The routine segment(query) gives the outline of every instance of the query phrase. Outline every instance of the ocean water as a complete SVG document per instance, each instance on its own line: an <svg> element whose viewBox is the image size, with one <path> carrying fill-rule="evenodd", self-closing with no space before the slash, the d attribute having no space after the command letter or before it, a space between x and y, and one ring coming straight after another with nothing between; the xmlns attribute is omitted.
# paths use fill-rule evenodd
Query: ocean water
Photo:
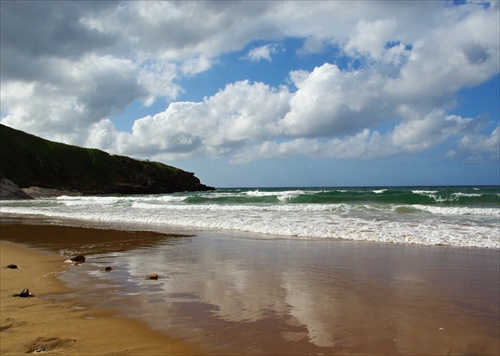
<svg viewBox="0 0 500 356"><path fill-rule="evenodd" d="M53 250L65 256L86 255L86 263L69 268L58 277L76 293L51 296L57 300L70 299L78 310L88 309L88 318L94 318L93 307L113 308L122 316L138 319L166 335L206 347L215 354L289 355L322 354L447 354L451 351L472 354L498 354L499 322L500 187L269 188L219 189L215 191L143 196L64 197L24 201L2 201L0 215L6 217L1 233L3 238ZM13 228L8 228L11 217L40 217L23 221L13 219ZM157 280L145 279L152 272L160 275ZM447 248L439 245L479 248ZM146 230L175 234L152 234ZM99 229L78 229L72 225ZM108 265L113 271L104 272ZM100 227L116 228L109 231Z"/></svg>
<svg viewBox="0 0 500 356"><path fill-rule="evenodd" d="M17 201L2 201L0 212L12 216L35 216L62 219L73 219L95 223L144 228L161 232L170 232L174 230L201 231L221 231L231 233L244 233L254 238L271 239L312 240L336 239L374 242L490 248L500 249L500 186L438 187L362 187L308 188L248 188L220 189L213 191L160 195L59 197L52 199Z"/></svg>

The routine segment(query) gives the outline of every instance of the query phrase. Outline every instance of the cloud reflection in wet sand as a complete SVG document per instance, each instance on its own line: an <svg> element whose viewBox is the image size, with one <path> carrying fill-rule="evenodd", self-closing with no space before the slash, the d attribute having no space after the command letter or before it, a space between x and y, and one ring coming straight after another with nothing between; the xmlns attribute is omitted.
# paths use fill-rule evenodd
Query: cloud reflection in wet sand
<svg viewBox="0 0 500 356"><path fill-rule="evenodd" d="M471 250L434 247L362 244L336 241L262 241L249 239L199 236L181 239L178 243L114 255L113 262L118 265L115 274L104 274L102 278L122 279L122 292L115 293L109 302L124 307L128 315L139 317L155 328L222 350L238 350L243 353L326 352L380 352L389 353L421 351L448 352L450 343L458 332L462 341L455 341L455 347L471 351L474 339L489 348L499 337L490 337L481 329L482 317L465 310L455 308L449 303L474 299L477 307L484 307L498 316L498 293L492 298L480 298L481 288L464 292L463 286L477 279L498 280L498 271L492 263L484 265L490 270L470 270L461 281L461 271L439 269L439 265L473 263L483 254L492 261L499 255L494 251L486 251L476 254ZM157 281L146 281L143 276L157 272L161 278ZM496 327L490 324L489 332Z"/></svg>

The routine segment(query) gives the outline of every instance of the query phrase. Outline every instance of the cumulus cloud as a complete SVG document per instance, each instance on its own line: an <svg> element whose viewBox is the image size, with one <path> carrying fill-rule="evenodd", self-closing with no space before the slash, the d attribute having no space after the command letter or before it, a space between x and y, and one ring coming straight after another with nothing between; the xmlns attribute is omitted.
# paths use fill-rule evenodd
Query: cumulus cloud
<svg viewBox="0 0 500 356"><path fill-rule="evenodd" d="M32 3L8 1L1 3L1 89L2 123L52 139L102 148L112 152L165 160L205 156L226 157L235 162L271 157L302 156L334 158L370 158L402 154L415 154L452 140L455 144L448 156L498 158L498 127L491 132L479 132L476 118L447 114L460 90L481 84L499 72L498 2L468 3L458 6L444 2L307 2L54 2ZM249 61L270 61L282 49L275 44L287 38L304 40L298 54L308 56L334 46L347 63L343 68L333 57L312 69L290 68L288 82L276 86L260 81L243 80L231 83L197 102L175 101L183 91L181 79L194 77L216 66L221 55L243 50L252 43L269 43L246 51ZM111 119L137 100L151 106L159 97L170 102L165 111L136 119L130 132L118 132Z"/></svg>
<svg viewBox="0 0 500 356"><path fill-rule="evenodd" d="M262 83L251 83L245 80L228 85L213 96L205 98L204 102L179 102L171 103L165 111L152 116L148 116L135 121L131 133L116 132L109 122L104 125L93 126L91 136L105 137L105 144L110 148L114 146L120 153L172 159L178 157L187 157L207 155L214 156L232 155L249 144L257 143L270 137L277 131L276 121L288 111L290 93L285 86L276 89Z"/></svg>
<svg viewBox="0 0 500 356"><path fill-rule="evenodd" d="M146 96L147 92L139 83L137 77L137 69L131 61L107 56L95 56L90 54L77 61L55 58L45 59L42 66L46 76L45 80L13 80L2 83L1 93L2 97L2 110L7 113L2 119L4 123L16 127L20 127L28 131L50 136L64 140L66 134L71 137L81 130L85 130L88 125L119 113L136 98ZM79 144L83 143L77 136L74 142Z"/></svg>
<svg viewBox="0 0 500 356"><path fill-rule="evenodd" d="M407 63L401 68L399 77L390 83L386 90L391 94L403 101L421 101L435 106L442 105L443 101L451 95L464 87L472 87L486 80L498 72L500 60L499 36L494 28L498 28L498 11L487 11L481 8L457 19L459 15L454 12L442 18L444 24L423 36L415 42Z"/></svg>
<svg viewBox="0 0 500 356"><path fill-rule="evenodd" d="M369 158L384 157L402 154L415 154L452 139L467 138L467 146L461 142L462 150L470 149L480 153L485 142L476 147L472 142L485 141L481 135L469 135L468 132L477 132L477 119L445 114L445 110L432 110L424 117L419 116L420 108L413 110L409 105L402 111L398 101L389 101L378 113L384 112L389 117L401 116L401 122L385 133L377 131L377 125L381 121L373 118L369 124L369 116L380 102L371 96L358 97L356 102L345 100L329 105L322 116L322 103L315 101L310 105L312 92L325 99L319 89L325 80L338 81L337 75L342 75L337 67L329 64L308 73L293 73L299 89L292 93L288 87L273 88L260 82L254 83L243 81L228 85L214 96L205 98L204 102L173 102L164 112L137 120L131 133L114 133L114 127L106 136L109 147L120 147L120 153L167 159L208 155L213 157L228 156L232 162L241 163L260 158L303 156L325 158ZM498 140L491 139L487 146L491 152L498 147ZM347 76L346 81L354 80L352 87L361 80ZM318 74L322 71L331 71L331 76ZM290 120L290 116L300 117L305 120ZM109 135L114 135L114 143L109 144ZM338 123L330 117L338 114ZM367 92L374 93L373 88L366 88ZM309 83L315 90L305 86ZM96 136L100 137L104 134L97 132Z"/></svg>
<svg viewBox="0 0 500 356"><path fill-rule="evenodd" d="M448 153L450 157L463 156L468 161L477 161L494 160L498 161L500 158L500 128L498 125L490 134L470 133L466 134L459 139L456 149L452 150Z"/></svg>
<svg viewBox="0 0 500 356"><path fill-rule="evenodd" d="M394 38L394 32L397 27L397 24L395 20L389 19L391 20L377 20L373 22L366 22L362 20L356 25L353 34L345 46L346 52L354 56L358 52L362 55L366 55L376 60L380 60L385 52L384 48L387 42Z"/></svg>
<svg viewBox="0 0 500 356"><path fill-rule="evenodd" d="M383 107L373 112L369 111L376 105L374 101L378 98L381 79L370 71L356 72L343 72L335 65L328 63L316 68L311 72L301 71L292 72L290 76L293 83L297 89L290 101L291 109L280 122L281 131L286 135L295 136L337 136L357 131L362 127L370 127L381 118L373 115L381 115L384 111Z"/></svg>
<svg viewBox="0 0 500 356"><path fill-rule="evenodd" d="M266 44L268 45L265 45L253 48L249 51L246 57L249 60L254 62L258 62L262 60L266 60L270 62L272 61L272 56L278 52L278 48L277 45L270 44Z"/></svg>
<svg viewBox="0 0 500 356"><path fill-rule="evenodd" d="M328 138L294 138L282 142L272 141L267 141L255 146L250 146L235 155L234 162L247 162L250 157L263 157L268 158L298 156L306 156L320 158L375 158L391 156L402 154L415 154L457 136L473 124L473 120L454 116L445 116L443 112L433 112L420 120L401 123L389 132L382 134L375 130L364 129L356 133L347 136ZM498 140L492 139L487 146L491 153L496 145L498 150ZM472 142L478 142L475 138Z"/></svg>

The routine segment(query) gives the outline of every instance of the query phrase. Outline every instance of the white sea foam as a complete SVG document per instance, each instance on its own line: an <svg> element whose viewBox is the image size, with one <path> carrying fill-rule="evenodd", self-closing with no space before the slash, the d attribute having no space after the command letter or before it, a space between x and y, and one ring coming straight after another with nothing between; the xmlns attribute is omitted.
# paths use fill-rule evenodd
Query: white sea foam
<svg viewBox="0 0 500 356"><path fill-rule="evenodd" d="M427 195L432 195L438 193L438 191L432 190L433 191L425 190L412 190L413 195L414 194Z"/></svg>
<svg viewBox="0 0 500 356"><path fill-rule="evenodd" d="M260 234L261 238L316 239L340 239L433 245L471 246L491 248L500 248L499 224L500 208L494 207L370 203L308 204L286 203L292 197L312 193L304 190L259 191L250 191L185 194L145 196L71 197L54 199L2 203L1 213L20 215L39 215L57 218L67 218L106 223L111 223L147 225L152 229L167 231L172 227L180 227L188 229L208 229L245 232ZM280 201L275 203L211 203L210 199L230 196L277 196ZM194 204L187 203L189 197L208 198L209 202Z"/></svg>
<svg viewBox="0 0 500 356"><path fill-rule="evenodd" d="M450 215L468 215L487 216L500 217L500 208L483 208L461 207L445 207L441 206L421 205L412 205L413 209L429 212L435 214L452 216Z"/></svg>
<svg viewBox="0 0 500 356"><path fill-rule="evenodd" d="M482 195L483 194L475 193L469 193L455 192L457 193L453 193L452 196L459 197L481 197Z"/></svg>
<svg viewBox="0 0 500 356"><path fill-rule="evenodd" d="M279 201L287 201L292 199L300 195L304 194L308 194L308 192L306 191L300 190L296 190L274 191L267 191L256 190L252 191L248 191L244 194L251 197L267 197L276 196Z"/></svg>
<svg viewBox="0 0 500 356"><path fill-rule="evenodd" d="M276 192L272 192L256 190L252 190L254 191L247 191L244 195L255 197L259 197L272 196L277 194Z"/></svg>
<svg viewBox="0 0 500 356"><path fill-rule="evenodd" d="M182 202L186 200L187 198L186 196L170 195L163 195L155 197L150 197L142 199L143 200L150 201L169 202Z"/></svg>

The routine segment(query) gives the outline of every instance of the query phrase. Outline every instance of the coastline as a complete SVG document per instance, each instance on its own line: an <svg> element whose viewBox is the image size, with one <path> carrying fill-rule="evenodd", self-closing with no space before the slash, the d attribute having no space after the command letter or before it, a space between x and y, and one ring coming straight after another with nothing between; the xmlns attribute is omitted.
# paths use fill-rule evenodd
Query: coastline
<svg viewBox="0 0 500 356"><path fill-rule="evenodd" d="M162 234L144 231L107 230L58 225L53 221L38 221L38 225L26 218L7 223L1 220L1 240L2 354L17 354L43 347L40 343L49 343L50 354L135 354L139 355L172 354L235 354L235 349L244 354L437 354L469 354L496 355L500 350L498 323L498 251L459 248L330 241L259 240L217 234L197 236ZM146 284L146 293L136 290L105 300L106 289L89 290L97 283L92 273L89 282L84 278L89 270L112 262L117 274L121 273L119 263L126 263L126 280ZM100 257L74 268L65 263L60 251L65 254L81 252ZM159 283L144 283L145 271L160 272ZM13 298L12 294L29 287L36 298ZM20 265L21 269L12 271L3 267L11 262ZM164 304L170 304L169 310L161 309ZM126 306L120 310L113 305ZM188 318L194 321L183 325Z"/></svg>
<svg viewBox="0 0 500 356"><path fill-rule="evenodd" d="M2 202L1 216L40 218L59 224L74 224L109 228L151 230L170 234L174 231L193 233L208 231L222 231L258 235L263 238L283 238L291 240L333 240L370 241L382 243L455 246L500 249L500 240L498 235L500 210L498 199L499 187L435 187L337 188L245 188L223 189L207 192L190 192L166 195L124 195L71 197L65 196L54 199L39 199L8 202Z"/></svg>
<svg viewBox="0 0 500 356"><path fill-rule="evenodd" d="M1 338L0 355L13 355L40 352L57 355L192 355L207 354L205 349L174 339L170 339L162 333L152 330L139 321L116 316L117 312L111 309L96 308L89 303L79 299L56 301L53 297L76 291L68 288L56 277L70 267L62 256L0 239L1 264L0 275ZM13 294L27 287L36 297L28 298L13 297ZM12 263L18 265L19 269L10 269L5 266Z"/></svg>

